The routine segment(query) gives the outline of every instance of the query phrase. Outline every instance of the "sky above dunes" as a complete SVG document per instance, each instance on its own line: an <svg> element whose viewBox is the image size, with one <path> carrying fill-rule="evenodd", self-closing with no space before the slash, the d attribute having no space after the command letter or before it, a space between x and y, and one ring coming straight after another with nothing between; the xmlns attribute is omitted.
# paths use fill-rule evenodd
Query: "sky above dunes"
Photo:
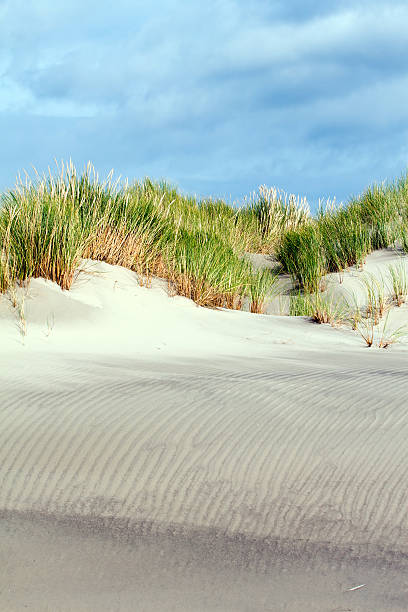
<svg viewBox="0 0 408 612"><path fill-rule="evenodd" d="M362 191L369 183L392 179L404 172L408 164L408 71L406 61L408 42L408 3L395 1L245 0L157 0L153 3L136 0L116 0L115 4L93 0L63 2L59 0L0 0L0 121L3 152L0 167L0 190L13 187L18 171L44 170L56 160L71 158L80 169L90 159L102 177L113 167L116 175L132 178L165 178L187 192L239 200L263 184L306 195L313 202L330 196L342 201Z"/></svg>

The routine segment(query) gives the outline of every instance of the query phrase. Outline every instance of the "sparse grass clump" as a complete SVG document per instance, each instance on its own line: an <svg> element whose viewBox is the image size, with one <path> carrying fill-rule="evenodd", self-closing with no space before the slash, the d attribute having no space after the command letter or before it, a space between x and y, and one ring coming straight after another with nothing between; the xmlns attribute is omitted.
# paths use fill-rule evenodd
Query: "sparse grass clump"
<svg viewBox="0 0 408 612"><path fill-rule="evenodd" d="M370 347L374 345L375 338L378 338L377 346L380 348L386 348L395 343L408 334L407 326L403 325L398 328L393 330L389 330L388 324L391 307L398 304L398 297L403 295L406 288L404 284L405 274L405 268L402 264L401 266L390 266L390 275L393 282L392 292L389 294L389 289L383 278L376 278L375 276L366 274L362 279L362 283L366 290L366 303L365 308L358 306L356 301L354 310L351 310L352 315L350 319L353 323L352 328L357 330L367 346ZM380 323L386 314L386 316L381 328Z"/></svg>
<svg viewBox="0 0 408 612"><path fill-rule="evenodd" d="M334 327L340 325L346 321L349 312L347 303L342 299L338 299L334 296L326 293L316 292L312 294L303 294L299 292L290 296L290 316L304 316L308 317L314 322L320 324L327 323Z"/></svg>
<svg viewBox="0 0 408 612"><path fill-rule="evenodd" d="M405 325L393 330L389 330L388 327L389 311L381 329L378 329L378 340L377 344L378 348L386 348L398 342L404 337L408 335L408 327ZM369 317L362 320L361 324L359 324L357 328L367 347L372 347L375 341L378 323L376 325L373 317Z"/></svg>
<svg viewBox="0 0 408 612"><path fill-rule="evenodd" d="M380 348L387 348L393 344L397 343L400 339L408 335L408 329L406 325L401 326L393 331L388 330L388 319L389 313L388 313L382 329L381 335L379 339L378 346Z"/></svg>
<svg viewBox="0 0 408 612"><path fill-rule="evenodd" d="M366 304L366 318L373 318L374 325L377 325L391 306L390 299L386 292L385 284L383 279L375 277L374 275L365 273L361 280L366 292L367 299Z"/></svg>
<svg viewBox="0 0 408 612"><path fill-rule="evenodd" d="M397 264L389 266L389 272L391 280L392 288L392 298L398 307L405 303L408 295L408 280L407 276L406 267L402 261Z"/></svg>

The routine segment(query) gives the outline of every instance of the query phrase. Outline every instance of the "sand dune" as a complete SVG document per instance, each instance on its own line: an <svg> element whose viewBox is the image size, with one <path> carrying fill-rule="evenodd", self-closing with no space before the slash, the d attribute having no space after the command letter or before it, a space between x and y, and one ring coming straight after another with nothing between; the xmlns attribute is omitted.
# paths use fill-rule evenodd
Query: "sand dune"
<svg viewBox="0 0 408 612"><path fill-rule="evenodd" d="M1 427L0 434L0 508L8 551L5 567L14 568L20 546L30 554L30 543L42 542L44 568L64 550L64 542L80 539L57 526L62 522L97 526L98 539L89 545L95 554L108 533L152 538L141 556L157 569L157 550L172 534L183 541L182 551L172 551L172 561L186 558L196 574L183 608L176 596L149 605L154 585L141 608L131 608L135 590L113 607L114 586L103 606L95 599L67 599L67 591L48 591L55 600L50 609L300 610L306 600L310 610L340 609L352 600L354 610L404 610L404 570L408 553L407 420L406 345L386 350L366 349L359 336L349 330L313 325L305 320L199 308L185 298L169 298L160 282L153 290L140 287L133 272L101 263L84 262L84 268L94 274L81 273L69 294L42 279L33 280L24 301L28 333L22 336L18 316L5 297L0 304L0 324L3 342L0 358ZM204 570L191 552L203 542L218 542L223 551L220 569L237 554L240 560L229 576L231 591L215 600L209 594L217 580L211 572L211 556ZM6 609L23 609L25 575L8 572ZM370 577L371 589L351 599L345 588L352 577L346 568L359 564L355 572ZM290 565L290 572L303 572L295 585L269 592L259 576L273 576L279 583ZM132 562L140 571L141 557L129 552L129 542L107 546L123 563ZM252 599L244 603L236 571L250 574ZM393 581L393 596L381 598L372 585ZM162 592L169 594L178 574L169 563L171 579ZM112 560L105 560L99 584L110 571ZM335 567L337 574L324 585L323 575ZM93 575L90 558L83 560L85 574ZM313 583L321 585L326 594L314 595ZM37 598L32 609L49 609ZM48 540L39 526L50 524ZM75 565L75 552L66 563ZM33 590L41 583L30 578ZM293 558L301 565L294 570Z"/></svg>

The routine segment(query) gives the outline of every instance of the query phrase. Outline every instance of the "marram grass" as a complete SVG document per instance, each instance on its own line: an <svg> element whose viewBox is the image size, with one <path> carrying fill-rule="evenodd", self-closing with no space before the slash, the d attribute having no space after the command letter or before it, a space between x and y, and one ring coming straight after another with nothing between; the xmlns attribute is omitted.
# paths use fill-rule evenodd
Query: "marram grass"
<svg viewBox="0 0 408 612"><path fill-rule="evenodd" d="M241 308L244 299L248 299L251 312L263 312L267 296L276 284L275 274L255 271L244 257L244 253L262 242L263 227L256 215L238 210L219 200L199 200L182 194L164 182L156 183L149 179L129 185L112 182L111 175L102 183L91 165L79 176L73 164L62 165L57 176L36 176L34 181L19 182L14 190L3 194L0 212L0 238L2 247L0 263L0 290L4 292L17 282L22 283L33 277L43 277L56 282L64 289L70 289L81 258L91 258L126 267L136 271L146 284L153 275L167 279L173 291L190 298L200 305L214 307Z"/></svg>
<svg viewBox="0 0 408 612"><path fill-rule="evenodd" d="M0 292L39 276L55 281L64 289L70 289L81 258L91 258L126 267L137 272L141 282L148 284L154 275L167 279L173 292L193 299L198 305L239 309L247 302L252 313L264 313L269 298L278 291L277 275L269 270L255 271L245 256L246 252L273 254L284 272L289 273L299 289L316 297L322 287L321 279L326 273L343 270L352 265L360 266L372 250L394 244L397 239L408 251L408 175L389 185L373 186L344 206L330 203L313 218L306 200L264 186L238 209L219 199L199 199L181 193L171 185L146 179L132 183L113 181L111 174L102 182L90 163L80 175L71 162L60 167L55 175L29 177L1 196L0 217ZM292 303L291 311L313 310L319 320L330 320L333 307L314 297L303 305ZM405 282L394 272L394 293L404 300Z"/></svg>
<svg viewBox="0 0 408 612"><path fill-rule="evenodd" d="M314 292L319 286L321 277L330 272L341 271L351 266L361 267L369 253L377 249L388 247L399 241L408 253L408 173L390 185L375 185L369 188L360 196L352 199L348 204L319 210L317 217L299 227L284 231L277 244L276 255L284 271L288 272L299 286L307 292Z"/></svg>

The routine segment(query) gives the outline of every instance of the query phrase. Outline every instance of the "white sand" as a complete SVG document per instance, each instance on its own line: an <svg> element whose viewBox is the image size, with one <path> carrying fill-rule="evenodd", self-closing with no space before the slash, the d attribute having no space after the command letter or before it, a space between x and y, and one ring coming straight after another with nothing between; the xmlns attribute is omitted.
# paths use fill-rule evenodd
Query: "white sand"
<svg viewBox="0 0 408 612"><path fill-rule="evenodd" d="M19 289L16 301L24 300L26 327L5 296L0 301L1 352L0 357L0 510L3 514L3 577L0 581L0 602L6 610L60 610L379 610L406 610L405 557L408 553L407 474L407 344L368 349L356 332L311 324L306 320L200 308L187 299L168 297L162 282L150 290L139 286L134 272L88 260L69 293L42 279L32 280L27 291ZM182 540L158 569L157 554L172 535ZM220 548L217 573L210 558L201 564L202 543L214 548L214 540ZM385 252L370 257L366 265L386 266L396 254ZM183 583L175 568L179 562L189 567L195 578ZM106 544L113 534L131 534L135 539ZM65 582L53 578L63 559L67 573ZM342 291L352 286L355 272L349 272L341 286ZM408 314L405 305L393 317L402 321ZM368 581L368 586L354 592L346 589ZM82 567L80 593L74 573ZM246 580L249 599L243 598L242 579ZM139 591L144 608L133 607ZM148 534L150 539L140 553L141 538ZM141 589L148 576L154 576L149 588ZM81 541L92 553L79 553ZM70 520L69 527L61 528L60 520ZM291 582L282 578L284 571L292 576ZM106 584L105 599L99 593Z"/></svg>

